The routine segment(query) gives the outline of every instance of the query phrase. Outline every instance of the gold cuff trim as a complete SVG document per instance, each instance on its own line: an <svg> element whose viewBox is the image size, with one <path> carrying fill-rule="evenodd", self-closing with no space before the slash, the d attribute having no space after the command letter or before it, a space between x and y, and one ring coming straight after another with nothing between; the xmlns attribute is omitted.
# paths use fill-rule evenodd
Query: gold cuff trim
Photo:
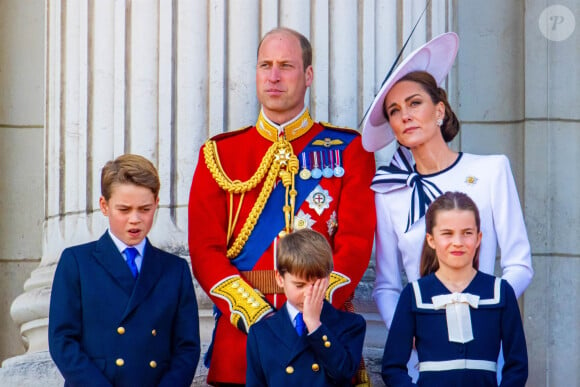
<svg viewBox="0 0 580 387"><path fill-rule="evenodd" d="M238 275L234 275L226 278L215 285L210 289L210 294L223 299L228 302L231 313L230 321L237 327L239 326L239 320L241 320L247 332L250 326L258 321L268 313L273 312L273 308L262 298L258 292L254 289Z"/></svg>
<svg viewBox="0 0 580 387"><path fill-rule="evenodd" d="M330 274L330 278L328 288L326 292L326 299L332 304L332 297L335 290L341 287L345 286L351 282L350 278L338 272L334 271Z"/></svg>

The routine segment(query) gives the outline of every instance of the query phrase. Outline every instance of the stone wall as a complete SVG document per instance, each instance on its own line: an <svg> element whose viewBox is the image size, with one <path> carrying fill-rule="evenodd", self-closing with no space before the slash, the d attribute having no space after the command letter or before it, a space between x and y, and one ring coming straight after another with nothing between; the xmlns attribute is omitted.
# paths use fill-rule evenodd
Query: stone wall
<svg viewBox="0 0 580 387"><path fill-rule="evenodd" d="M19 327L11 318L10 311L12 302L23 290L24 282L38 265L42 252L42 240L44 205L44 33L44 0L1 0L0 5L0 190L0 327L0 360L24 353L26 348L19 334Z"/></svg>

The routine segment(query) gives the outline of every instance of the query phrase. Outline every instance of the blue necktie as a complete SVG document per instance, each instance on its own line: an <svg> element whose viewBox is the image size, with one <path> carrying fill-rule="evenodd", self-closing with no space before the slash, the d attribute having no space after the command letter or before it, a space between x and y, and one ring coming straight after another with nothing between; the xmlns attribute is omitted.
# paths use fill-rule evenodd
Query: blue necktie
<svg viewBox="0 0 580 387"><path fill-rule="evenodd" d="M300 312L296 315L295 320L296 325L295 328L299 336L302 336L305 330L305 324L303 320L303 316L302 312Z"/></svg>
<svg viewBox="0 0 580 387"><path fill-rule="evenodd" d="M133 247L129 247L124 250L125 255L127 259L127 263L129 267L134 278L137 278L138 274L138 269L135 260L138 254L138 250Z"/></svg>

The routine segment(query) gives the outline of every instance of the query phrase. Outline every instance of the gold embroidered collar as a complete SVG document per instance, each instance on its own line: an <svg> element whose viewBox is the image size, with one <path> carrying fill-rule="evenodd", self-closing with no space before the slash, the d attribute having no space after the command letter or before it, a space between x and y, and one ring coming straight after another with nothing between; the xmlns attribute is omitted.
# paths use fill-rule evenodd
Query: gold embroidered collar
<svg viewBox="0 0 580 387"><path fill-rule="evenodd" d="M291 141L303 135L311 128L314 123L309 114L308 109L304 109L304 111L298 116L292 120L281 125L277 125L272 122L260 111L260 113L256 125L258 132L265 138L273 142L277 141L279 132L283 131L285 136L286 140Z"/></svg>

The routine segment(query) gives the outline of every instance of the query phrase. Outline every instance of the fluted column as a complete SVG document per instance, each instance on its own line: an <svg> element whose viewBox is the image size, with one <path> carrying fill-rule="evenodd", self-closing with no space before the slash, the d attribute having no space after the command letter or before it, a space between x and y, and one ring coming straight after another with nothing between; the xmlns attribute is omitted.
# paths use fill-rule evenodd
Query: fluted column
<svg viewBox="0 0 580 387"><path fill-rule="evenodd" d="M4 367L48 361L47 328L51 283L60 254L65 247L97 239L107 227L107 220L99 212L100 171L105 162L127 152L140 154L150 159L158 167L161 179L160 208L150 236L154 244L187 258L187 210L190 184L197 161L199 147L209 136L252 124L258 115L259 105L255 95L255 69L256 52L261 35L279 25L295 28L310 38L313 45L315 78L307 100L315 119L357 128L405 38L425 7L425 0L401 2L334 0L214 0L202 1L180 0L46 0L46 63L45 210L42 260L25 284L23 293L13 303L11 313L28 345L27 355L5 361ZM415 48L436 33L448 30L449 1L430 6L408 50ZM372 265L361 285L359 304L371 305L370 292L374 278ZM198 287L201 318L211 319L210 302ZM210 332L209 324L202 333L207 344ZM370 307L367 317L376 318Z"/></svg>
<svg viewBox="0 0 580 387"><path fill-rule="evenodd" d="M159 169L161 181L160 206L151 236L154 244L187 258L187 205L189 186L195 165L197 149L207 136L207 118L200 114L206 110L207 80L206 56L198 56L195 52L206 52L205 47L195 47L202 39L203 26L207 23L207 6L202 2L142 0L130 1L99 0L71 1L46 1L46 45L45 212L41 263L24 285L24 293L13 302L10 314L19 326L27 348L27 354L5 361L4 368L29 366L33 363L46 363L48 359L47 327L51 284L60 253L66 247L98 238L107 227L106 218L101 215L98 206L100 191L100 171L105 162L127 152L141 154L153 161Z"/></svg>

